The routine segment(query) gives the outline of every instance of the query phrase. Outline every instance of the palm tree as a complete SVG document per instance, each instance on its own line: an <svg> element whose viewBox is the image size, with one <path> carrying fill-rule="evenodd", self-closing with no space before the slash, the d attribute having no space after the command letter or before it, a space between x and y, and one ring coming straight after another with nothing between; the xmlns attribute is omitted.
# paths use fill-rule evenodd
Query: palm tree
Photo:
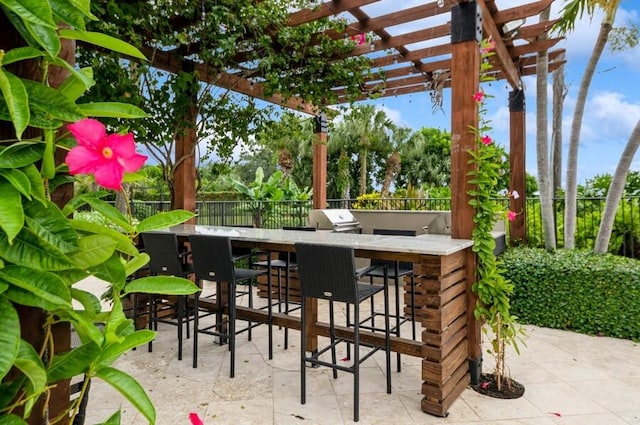
<svg viewBox="0 0 640 425"><path fill-rule="evenodd" d="M403 147L401 154L403 160L401 166L402 170L398 180L402 184L418 187L424 186L431 187L441 187L449 185L451 172L451 136L449 132L434 128L422 128L421 130L412 134L408 142Z"/></svg>
<svg viewBox="0 0 640 425"><path fill-rule="evenodd" d="M617 208L624 193L625 184L631 163L636 152L640 144L640 121L638 121L621 156L607 194L605 206L594 248L594 253L605 253L607 252Z"/></svg>
<svg viewBox="0 0 640 425"><path fill-rule="evenodd" d="M601 8L605 13L595 45L586 67L580 84L571 127L567 160L565 200L566 204L565 213L564 246L569 249L573 249L575 244L577 190L577 171L578 149L580 134L586 101L591 82L597 65L609 37L620 1L621 0L571 0L563 9L561 19L555 26L561 34L566 34L573 29L577 20L582 17L585 9L589 15L593 15L596 7Z"/></svg>
<svg viewBox="0 0 640 425"><path fill-rule="evenodd" d="M554 214L553 216L553 210L551 188L549 178L548 131L548 118L547 114L548 108L547 83L548 67L548 55L547 51L538 52L537 61L537 71L536 88L537 92L536 113L537 120L536 124L537 130L536 146L537 156L537 164L539 184L541 209L545 247L548 250L556 250ZM548 21L550 14L550 8L546 8L540 15L540 22Z"/></svg>
<svg viewBox="0 0 640 425"><path fill-rule="evenodd" d="M384 175L381 190L381 198L388 198L391 185L397 177L401 169L401 156L400 151L402 150L403 146L407 144L411 137L412 131L409 127L394 126L392 131L390 149L391 147L391 152L386 159L385 164Z"/></svg>
<svg viewBox="0 0 640 425"><path fill-rule="evenodd" d="M344 150L347 155L351 153L357 155L359 163L359 195L365 194L369 185L369 177L371 170L369 159L371 152L388 150L389 140L389 133L393 128L392 122L383 110L376 110L375 105L358 105L353 108L336 127L329 139L329 152L339 152Z"/></svg>

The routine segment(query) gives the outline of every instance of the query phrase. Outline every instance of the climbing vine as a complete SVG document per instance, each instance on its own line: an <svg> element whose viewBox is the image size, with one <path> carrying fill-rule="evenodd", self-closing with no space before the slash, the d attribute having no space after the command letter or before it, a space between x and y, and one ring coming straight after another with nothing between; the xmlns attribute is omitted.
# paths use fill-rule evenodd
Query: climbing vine
<svg viewBox="0 0 640 425"><path fill-rule="evenodd" d="M523 335L521 327L516 323L516 317L511 315L509 298L513 291L513 286L503 275L504 270L502 261L494 254L496 243L492 232L498 219L502 216L513 222L517 213L510 211L504 212L496 200L499 196L498 189L504 160L504 152L489 135L492 128L487 118L486 99L492 97L481 89L473 95L479 107L479 123L477 128L470 128L476 138L477 150L470 150L472 170L469 174L471 178L469 182L473 188L467 191L471 198L469 202L475 210L472 238L474 242L473 250L477 255L477 279L473 289L478 298L474 313L476 318L487 324L483 329L487 334L491 331L491 347L489 351L496 359L495 376L499 391L503 383L509 382L505 361L505 347L511 344L518 353L519 337ZM481 57L480 82L484 83L495 80L489 73L491 65L488 59L494 54L494 42L490 39L482 42L480 47ZM518 192L507 192L507 196L518 196Z"/></svg>

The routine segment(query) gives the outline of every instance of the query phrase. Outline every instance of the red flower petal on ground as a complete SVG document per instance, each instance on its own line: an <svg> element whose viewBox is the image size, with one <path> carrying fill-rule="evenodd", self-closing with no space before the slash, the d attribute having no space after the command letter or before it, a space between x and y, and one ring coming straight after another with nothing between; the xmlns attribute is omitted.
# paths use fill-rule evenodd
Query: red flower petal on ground
<svg viewBox="0 0 640 425"><path fill-rule="evenodd" d="M144 165L147 157L137 153L133 136L130 132L126 135L116 134L107 134L105 127L102 123L94 119L84 119L67 126L78 142L78 146L72 148L65 158L70 174L94 174L97 184L109 189L120 190L124 172L135 172Z"/></svg>
<svg viewBox="0 0 640 425"><path fill-rule="evenodd" d="M484 390L488 389L489 385L489 382L484 382L480 384L480 388Z"/></svg>
<svg viewBox="0 0 640 425"><path fill-rule="evenodd" d="M189 413L189 418L192 425L204 425L204 422L202 421L197 413Z"/></svg>

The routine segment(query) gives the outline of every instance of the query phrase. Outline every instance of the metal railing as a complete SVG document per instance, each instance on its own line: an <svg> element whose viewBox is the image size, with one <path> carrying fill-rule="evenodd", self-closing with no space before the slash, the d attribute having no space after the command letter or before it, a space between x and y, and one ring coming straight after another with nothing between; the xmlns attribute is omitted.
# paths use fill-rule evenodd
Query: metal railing
<svg viewBox="0 0 640 425"><path fill-rule="evenodd" d="M280 228L284 226L304 226L309 212L312 208L312 201L198 201L196 204L197 224L223 226L254 226L266 228ZM391 198L393 199L341 200L327 200L327 208L401 210L450 210L451 204L450 199L430 198ZM618 243L627 254L633 253L637 244L635 236L640 234L640 197L628 197L623 199L619 205L612 238L613 243ZM591 249L596 238L605 203L605 198L579 198L577 205L576 238L576 247ZM528 198L526 204L527 221L526 226L527 244L531 246L544 246L544 241L539 198ZM156 213L169 210L171 203L156 201L133 201L131 206L134 217L140 220ZM564 211L564 198L553 199L553 207L556 223L555 228L558 247L563 247ZM505 210L508 206L508 199L498 199Z"/></svg>

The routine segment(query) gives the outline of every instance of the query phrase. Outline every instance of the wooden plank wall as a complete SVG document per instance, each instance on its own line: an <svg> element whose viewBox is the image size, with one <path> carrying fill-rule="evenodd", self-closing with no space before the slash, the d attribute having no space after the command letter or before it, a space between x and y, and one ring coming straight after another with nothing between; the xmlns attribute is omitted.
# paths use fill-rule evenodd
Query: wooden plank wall
<svg viewBox="0 0 640 425"><path fill-rule="evenodd" d="M424 257L422 261L414 265L415 280L416 314L423 326L422 339L424 344L423 348L422 377L423 381L422 390L422 410L433 415L446 416L450 406L469 384L470 378L467 357L468 353L467 314L466 250L451 255L440 257L436 256ZM410 296L405 294L406 299Z"/></svg>

